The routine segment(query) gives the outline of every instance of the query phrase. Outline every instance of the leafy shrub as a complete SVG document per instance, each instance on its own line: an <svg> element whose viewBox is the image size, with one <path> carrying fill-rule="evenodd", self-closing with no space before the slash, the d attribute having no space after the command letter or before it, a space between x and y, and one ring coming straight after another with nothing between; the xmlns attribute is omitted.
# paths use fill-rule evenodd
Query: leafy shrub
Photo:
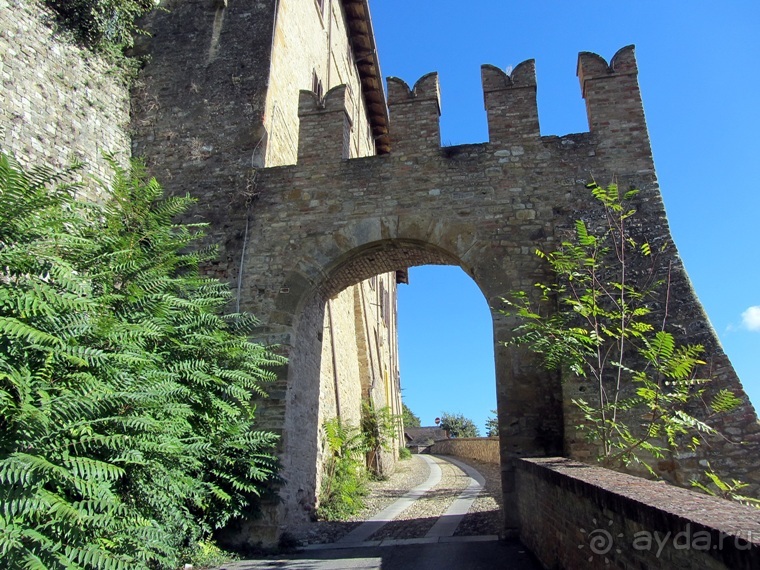
<svg viewBox="0 0 760 570"><path fill-rule="evenodd" d="M231 296L227 286L199 274L198 266L214 252L188 250L201 234L202 225L174 225L171 219L192 204L189 197L161 199L161 187L137 170L130 172L117 168L110 199L101 205L75 201L77 185L60 183L70 174L40 168L25 173L12 159L0 153L0 529L0 557L7 568L77 568L96 569L175 568L184 552L234 517L250 516L265 483L275 474L274 435L255 431L251 393L263 394L262 384L273 378L267 367L282 361L265 348L249 342L246 336L255 322L250 315L221 315Z"/></svg>
<svg viewBox="0 0 760 570"><path fill-rule="evenodd" d="M221 549L213 542L204 540L197 543L189 550L188 559L192 561L193 568L214 568L223 565L228 562L237 558L237 556Z"/></svg>
<svg viewBox="0 0 760 570"><path fill-rule="evenodd" d="M599 446L598 460L606 466L619 467L638 462L655 475L650 463L685 446L693 452L707 436L721 436L705 420L736 408L742 402L728 389L716 390L710 398L707 388L711 380L699 376L704 346L680 344L672 333L667 331L671 273L670 263L665 264L668 243L657 248L639 236L641 224L635 220L637 190L622 191L615 183L605 187L592 183L587 186L603 212L603 222L595 224L581 220L575 221L575 233L552 252L536 252L548 265L553 275L550 283L535 283L541 298L537 305L525 291L514 292L505 301L509 308L504 314L519 319L515 336L505 345L524 345L542 358L545 368L589 380L589 399L573 399L583 416L579 429L586 431L589 442Z"/></svg>
<svg viewBox="0 0 760 570"><path fill-rule="evenodd" d="M51 7L59 16L63 24L74 32L78 39L91 48L107 52L115 47L121 48L133 46L133 37L139 30L136 24L136 20L152 11L158 4L154 0L46 0L47 5Z"/></svg>
<svg viewBox="0 0 760 570"><path fill-rule="evenodd" d="M399 434L399 427L400 417L392 413L391 409L387 406L376 408L371 402L365 401L362 405L362 413L360 427L367 455L367 463L371 473L375 477L382 477L382 472L380 461L380 454L383 450L388 451L392 450L391 444L393 440Z"/></svg>
<svg viewBox="0 0 760 570"><path fill-rule="evenodd" d="M411 459L412 455L412 454L411 450L405 447L400 447L399 450L399 459L402 460L407 460Z"/></svg>
<svg viewBox="0 0 760 570"><path fill-rule="evenodd" d="M329 520L345 520L362 509L364 505L363 498L367 493L367 475L364 460L364 454L367 449L363 435L356 427L343 423L340 418L334 418L325 422L324 426L326 441L330 455L327 460L321 486L320 503L317 513L318 518Z"/></svg>

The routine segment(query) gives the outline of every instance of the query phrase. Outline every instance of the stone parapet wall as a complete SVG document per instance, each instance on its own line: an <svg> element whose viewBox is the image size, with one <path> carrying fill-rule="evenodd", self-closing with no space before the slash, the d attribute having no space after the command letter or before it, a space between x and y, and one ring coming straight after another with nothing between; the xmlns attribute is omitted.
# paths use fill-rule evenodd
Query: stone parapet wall
<svg viewBox="0 0 760 570"><path fill-rule="evenodd" d="M64 167L76 160L89 164L88 172L107 179L111 169L102 158L103 153L112 153L123 160L130 155L129 128L129 93L118 72L95 55L72 44L65 35L54 31L54 16L38 0L0 0L0 79L2 83L2 103L0 107L0 149L13 154L25 166L46 164L56 167Z"/></svg>
<svg viewBox="0 0 760 570"><path fill-rule="evenodd" d="M521 459L517 463L516 486L521 538L547 568L646 568L650 569L697 568L712 570L760 568L760 511L743 505L659 482L651 481L562 458Z"/></svg>
<svg viewBox="0 0 760 570"><path fill-rule="evenodd" d="M499 445L499 438L456 438L437 442L429 448L428 452L432 454L450 455L466 459L472 459L486 463L499 464L500 460Z"/></svg>

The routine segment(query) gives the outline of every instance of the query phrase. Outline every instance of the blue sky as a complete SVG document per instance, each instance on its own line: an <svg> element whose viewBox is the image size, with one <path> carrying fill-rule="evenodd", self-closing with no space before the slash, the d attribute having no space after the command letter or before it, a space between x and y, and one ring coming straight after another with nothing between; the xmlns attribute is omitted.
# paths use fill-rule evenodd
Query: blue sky
<svg viewBox="0 0 760 570"><path fill-rule="evenodd" d="M760 1L709 2L698 0L686 3L665 1L611 2L574 0L481 0L464 4L450 0L370 0L383 75L400 77L411 85L428 71L439 71L442 94L442 139L445 145L487 141L487 130L480 83L480 64L489 63L504 69L534 57L537 66L539 115L543 135L587 131L584 106L575 74L578 51L592 51L609 60L620 47L635 43L641 89L659 180L673 236L697 294L756 408L760 407L760 237L758 229L760 137ZM488 305L474 284L459 268L418 268L411 270L410 285L400 287L399 304L401 375L404 399L428 426L441 411L462 412L482 428L496 402Z"/></svg>

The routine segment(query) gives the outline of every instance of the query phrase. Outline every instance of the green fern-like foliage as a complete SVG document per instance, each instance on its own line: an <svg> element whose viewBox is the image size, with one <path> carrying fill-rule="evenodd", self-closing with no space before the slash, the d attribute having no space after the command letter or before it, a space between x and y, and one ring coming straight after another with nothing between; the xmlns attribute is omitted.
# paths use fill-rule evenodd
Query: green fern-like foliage
<svg viewBox="0 0 760 570"><path fill-rule="evenodd" d="M693 450L708 436L720 435L706 421L716 414L729 412L742 403L730 390L719 390L707 408L704 403L710 379L699 377L704 348L697 344L681 344L667 328L671 268L662 257L668 246L654 247L643 238L632 200L637 194L637 190L623 191L616 183L604 187L592 182L589 186L592 195L601 206L599 219L576 220L573 234L551 252L536 252L546 263L552 277L548 282L536 283L536 292L515 291L504 300L507 308L503 313L519 322L506 345L523 345L539 357L546 369L558 371L566 378L573 375L590 381L588 399L573 399L583 418L578 427L599 450L598 460L608 466L621 466L636 462L655 473L648 463L684 447Z"/></svg>
<svg viewBox="0 0 760 570"><path fill-rule="evenodd" d="M367 443L363 434L359 428L343 422L340 418L336 417L326 421L323 426L326 446L330 454L325 463L320 494L320 505L316 513L319 518L327 520L345 520L360 511L364 506L363 498L367 493L366 485L367 477L364 455L368 450Z"/></svg>
<svg viewBox="0 0 760 570"><path fill-rule="evenodd" d="M0 154L0 528L0 557L7 568L71 569L175 568L188 550L232 519L250 515L277 466L272 452L276 436L255 430L251 394L262 394L280 358L246 338L256 321L249 315L223 315L231 295L227 286L200 274L199 265L214 253L191 249L203 227L174 224L173 219L193 202L187 197L163 199L160 186L137 169L126 171L114 164L115 174L110 200L101 205L75 201L76 184L66 183L76 172L59 173L43 168L25 172L10 157Z"/></svg>
<svg viewBox="0 0 760 570"><path fill-rule="evenodd" d="M393 448L392 444L395 438L398 438L400 417L393 414L390 407L386 406L378 408L370 401L362 402L360 428L368 453L367 460L369 468L375 476L381 476L380 461L380 451L391 451Z"/></svg>

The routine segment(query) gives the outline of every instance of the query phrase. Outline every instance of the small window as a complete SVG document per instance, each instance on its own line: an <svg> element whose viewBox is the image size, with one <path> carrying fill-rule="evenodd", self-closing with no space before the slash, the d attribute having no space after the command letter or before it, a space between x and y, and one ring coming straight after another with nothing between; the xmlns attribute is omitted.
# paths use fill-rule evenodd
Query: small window
<svg viewBox="0 0 760 570"><path fill-rule="evenodd" d="M344 120L343 139L343 143L342 158L347 159L351 158L351 125L350 120L346 117Z"/></svg>
<svg viewBox="0 0 760 570"><path fill-rule="evenodd" d="M312 84L312 90L317 96L321 102L323 95L323 88L322 83L317 74L315 69L313 71Z"/></svg>

